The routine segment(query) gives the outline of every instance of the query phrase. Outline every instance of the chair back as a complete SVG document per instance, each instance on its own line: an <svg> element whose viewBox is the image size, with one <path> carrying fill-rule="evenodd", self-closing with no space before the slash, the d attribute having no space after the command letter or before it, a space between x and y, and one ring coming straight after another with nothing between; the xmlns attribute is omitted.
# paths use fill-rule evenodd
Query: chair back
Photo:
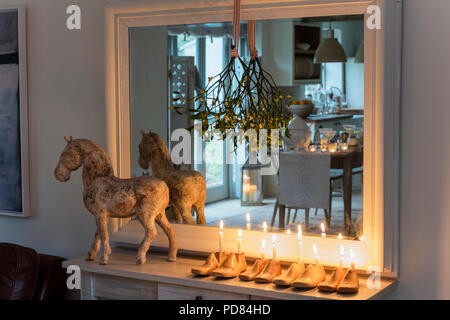
<svg viewBox="0 0 450 320"><path fill-rule="evenodd" d="M311 153L300 153L288 152L286 153L280 153L279 184L279 195L278 199L280 204L293 208L314 208L329 209L330 183L330 172L331 158L329 154Z"/></svg>

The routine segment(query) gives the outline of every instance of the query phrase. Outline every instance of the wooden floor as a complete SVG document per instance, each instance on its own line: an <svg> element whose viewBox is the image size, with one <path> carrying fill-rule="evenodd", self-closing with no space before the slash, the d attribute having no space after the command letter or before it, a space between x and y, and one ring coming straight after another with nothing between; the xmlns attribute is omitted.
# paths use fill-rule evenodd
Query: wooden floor
<svg viewBox="0 0 450 320"><path fill-rule="evenodd" d="M256 206L246 207L240 206L240 199L228 199L205 205L205 212L207 225L217 226L220 220L224 220L226 226L232 228L245 228L246 224L246 213L251 213L252 230L262 230L262 225L265 220L269 225L272 218L275 201L275 199L264 199L264 206ZM342 196L333 197L332 204L332 214L331 227L327 231L328 234L337 235L344 232L344 209ZM362 226L361 222L362 212L362 196L361 192L354 192L352 199L352 219L353 229L357 231L355 235L358 238L358 231ZM304 231L311 234L320 234L320 224L325 221L323 209L319 209L315 217L315 209L310 211L309 229ZM292 230L296 229L296 224L304 224L304 210L299 210L295 223L293 220L295 210L291 210L291 215L290 226ZM276 229L278 226L278 217L275 224Z"/></svg>

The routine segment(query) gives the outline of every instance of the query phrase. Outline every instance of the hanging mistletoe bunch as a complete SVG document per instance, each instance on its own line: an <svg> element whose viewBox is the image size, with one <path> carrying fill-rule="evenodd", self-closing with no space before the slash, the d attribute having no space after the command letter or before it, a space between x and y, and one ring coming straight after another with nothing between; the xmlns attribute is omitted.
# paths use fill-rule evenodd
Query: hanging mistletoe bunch
<svg viewBox="0 0 450 320"><path fill-rule="evenodd" d="M192 99L184 99L177 92L174 101L182 98L185 104L193 100L196 107L188 110L192 112L191 119L202 121L202 133L213 129L218 130L225 138L227 130L270 129L277 129L286 128L291 117L283 113L283 98L291 98L284 94L275 84L270 74L263 70L258 58L252 59L247 66L240 57L232 59L222 72L214 77L209 77L207 87ZM238 77L236 70L236 63L240 64L244 71L242 76ZM173 107L171 108L180 111L181 107Z"/></svg>
<svg viewBox="0 0 450 320"><path fill-rule="evenodd" d="M284 99L292 97L284 94L280 88L276 85L271 75L262 68L254 43L255 34L255 21L249 21L249 44L251 55L251 61L247 64L238 56L236 47L239 37L239 1L235 0L234 43L230 61L221 73L213 77L208 78L208 83L205 89L192 99L183 98L179 92L175 92L174 101L182 100L185 104L193 101L193 108L188 110L192 113L191 120L201 121L203 134L207 131L218 131L225 139L229 130L244 132L250 129L258 131L262 129L285 129L285 135L289 136L288 124L292 116L283 112ZM183 107L171 107L170 109L182 114ZM238 71L239 64L243 71L240 77ZM267 143L271 143L269 134ZM236 148L236 139L234 143Z"/></svg>

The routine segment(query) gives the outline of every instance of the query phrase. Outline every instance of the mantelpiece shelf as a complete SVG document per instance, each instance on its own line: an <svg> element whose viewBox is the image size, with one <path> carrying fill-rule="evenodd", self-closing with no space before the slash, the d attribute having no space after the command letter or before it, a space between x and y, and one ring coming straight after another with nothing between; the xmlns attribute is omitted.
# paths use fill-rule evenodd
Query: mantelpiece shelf
<svg viewBox="0 0 450 320"><path fill-rule="evenodd" d="M94 262L86 261L84 257L64 261L63 266L75 265L79 266L82 272L82 299L112 298L159 299L182 299L197 298L201 296L205 299L280 299L284 300L321 299L346 300L358 300L379 299L394 287L396 281L385 279L381 280L380 289L368 289L364 278L360 279L360 292L355 295L325 294L316 290L300 291L289 288L285 289L277 287L273 284L258 284L254 282L243 282L238 279L220 280L211 277L197 278L190 273L191 267L203 264L201 259L181 257L174 263L166 262L166 256L158 253L151 253L146 264L139 266L135 264L136 250L113 248L113 253L107 266L98 265L98 261ZM101 291L107 295L102 297ZM117 293L123 291L123 296ZM128 286L128 290L122 290Z"/></svg>

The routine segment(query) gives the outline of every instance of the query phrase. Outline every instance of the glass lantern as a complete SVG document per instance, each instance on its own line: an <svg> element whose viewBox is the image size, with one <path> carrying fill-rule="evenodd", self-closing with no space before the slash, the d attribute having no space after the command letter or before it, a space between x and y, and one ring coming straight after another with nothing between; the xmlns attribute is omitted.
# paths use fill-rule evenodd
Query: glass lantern
<svg viewBox="0 0 450 320"><path fill-rule="evenodd" d="M263 165L258 162L257 164L251 164L247 161L241 168L241 206L254 206L263 205L262 180L262 176L261 172Z"/></svg>

